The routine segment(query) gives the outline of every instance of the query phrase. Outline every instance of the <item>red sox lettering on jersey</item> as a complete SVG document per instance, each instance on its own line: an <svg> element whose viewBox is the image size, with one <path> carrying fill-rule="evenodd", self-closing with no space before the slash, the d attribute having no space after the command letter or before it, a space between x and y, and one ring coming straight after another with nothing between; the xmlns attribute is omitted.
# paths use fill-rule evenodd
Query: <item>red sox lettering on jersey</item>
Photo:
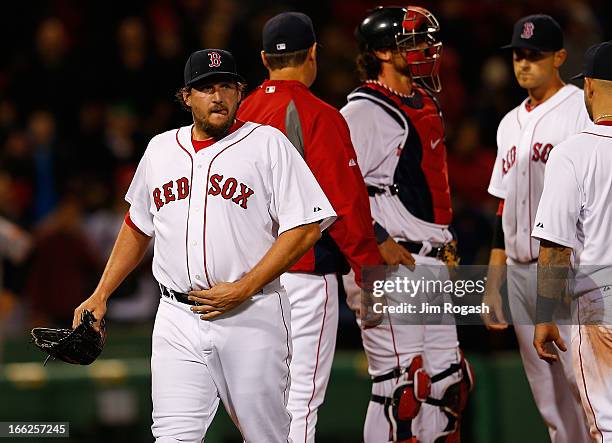
<svg viewBox="0 0 612 443"><path fill-rule="evenodd" d="M334 212L304 161L283 134L273 128L246 122L223 139L204 149L197 151L192 147L190 126L158 135L150 143L140 163L126 198L130 204L130 218L145 235L155 235L156 249L153 264L153 273L157 280L165 286L179 292L186 292L193 288L208 288L218 283L238 280L261 259L280 233L299 225L324 220L320 225L325 229L333 220ZM244 244L249 244L249 250L244 252ZM252 232L259 232L257 239L253 237ZM221 251L233 251L227 255Z"/></svg>
<svg viewBox="0 0 612 443"><path fill-rule="evenodd" d="M530 237L543 185L545 168L550 153L556 145L581 130L590 122L585 108L581 90L572 85L566 85L548 100L529 111L525 101L506 115L500 124L497 135L498 154L488 191L493 195L506 201L502 217L506 252L507 256L520 262L530 262L538 257L539 243Z"/></svg>
<svg viewBox="0 0 612 443"><path fill-rule="evenodd" d="M207 194L213 196L220 195L225 199L230 200L239 205L244 209L247 209L247 200L254 194L253 190L243 183L237 181L237 179L230 177L224 180L223 175L213 174L210 178L210 186ZM234 198L239 185L240 189L239 194Z"/></svg>
<svg viewBox="0 0 612 443"><path fill-rule="evenodd" d="M511 146L513 147L509 150L508 150L505 156L505 158L502 158L502 167L504 176L515 163L516 161L516 146Z"/></svg>
<svg viewBox="0 0 612 443"><path fill-rule="evenodd" d="M532 161L538 162L539 161L546 164L548 159L551 149L552 151L553 145L549 143L544 144L538 142L533 145Z"/></svg>
<svg viewBox="0 0 612 443"><path fill-rule="evenodd" d="M254 190L250 188L245 184L232 177L224 179L223 175L218 174L214 174L210 177L208 195L214 196L221 195L225 200L230 200L244 209L247 209L247 200L254 194ZM189 180L185 177L170 181L161 186L154 189L152 194L153 200L158 211L166 204L175 201L187 198L189 194Z"/></svg>
<svg viewBox="0 0 612 443"><path fill-rule="evenodd" d="M158 212L164 205L177 200L181 200L187 198L189 194L189 181L185 176L176 180L171 180L160 187L155 188L152 193L152 197L156 207Z"/></svg>
<svg viewBox="0 0 612 443"><path fill-rule="evenodd" d="M531 160L534 162L540 162L544 164L547 163L548 157L550 153L554 146L550 143L543 143L537 142L533 144ZM503 175L507 174L510 169L515 165L516 161L516 146L512 146L506 153L505 157L502 158L502 169Z"/></svg>

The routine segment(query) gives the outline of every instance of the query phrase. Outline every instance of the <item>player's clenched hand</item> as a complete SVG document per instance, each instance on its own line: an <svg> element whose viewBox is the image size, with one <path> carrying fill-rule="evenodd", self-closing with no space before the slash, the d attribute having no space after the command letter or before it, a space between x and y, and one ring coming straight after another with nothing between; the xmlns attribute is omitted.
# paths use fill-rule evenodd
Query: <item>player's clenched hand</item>
<svg viewBox="0 0 612 443"><path fill-rule="evenodd" d="M536 325L535 328L533 344L540 358L550 363L558 360L558 354L549 352L546 348L547 343L552 342L556 345L557 348L564 352L568 349L560 335L558 328L555 323L542 323Z"/></svg>
<svg viewBox="0 0 612 443"><path fill-rule="evenodd" d="M489 308L489 313L481 313L481 317L488 330L502 330L507 329L508 325L503 314L503 301L500 292L491 288L487 288L484 296L482 300Z"/></svg>
<svg viewBox="0 0 612 443"><path fill-rule="evenodd" d="M395 265L402 264L408 267L412 270L414 270L415 259L410 252L396 242L390 237L385 241L378 245L379 251L386 264L391 265Z"/></svg>
<svg viewBox="0 0 612 443"><path fill-rule="evenodd" d="M200 313L203 320L209 320L225 313L235 308L247 299L250 294L246 292L241 284L237 282L232 283L225 282L220 283L208 290L192 291L189 292L189 300L197 302L201 305L191 307L192 312Z"/></svg>
<svg viewBox="0 0 612 443"><path fill-rule="evenodd" d="M101 296L95 293L94 293L76 308L74 312L72 327L74 329L81 323L83 311L86 310L92 313L96 320L93 324L94 329L99 332L100 330L100 322L105 316L107 308L105 299Z"/></svg>
<svg viewBox="0 0 612 443"><path fill-rule="evenodd" d="M371 291L365 290L361 290L361 301L357 316L360 320L360 325L362 329L368 329L373 328L381 324L384 318L381 305L385 302L382 297L374 297ZM375 308L374 304L377 304L377 309Z"/></svg>

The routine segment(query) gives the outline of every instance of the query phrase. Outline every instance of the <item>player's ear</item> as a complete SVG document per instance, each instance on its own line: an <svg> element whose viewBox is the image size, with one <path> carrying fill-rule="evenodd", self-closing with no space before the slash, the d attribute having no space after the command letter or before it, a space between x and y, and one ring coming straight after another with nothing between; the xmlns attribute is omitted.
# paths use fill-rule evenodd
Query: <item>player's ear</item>
<svg viewBox="0 0 612 443"><path fill-rule="evenodd" d="M184 88L182 92L183 96L183 100L186 105L190 107L191 107L191 88Z"/></svg>
<svg viewBox="0 0 612 443"><path fill-rule="evenodd" d="M237 94L237 103L240 104L244 96L244 92L246 89L246 85L238 81L235 81L235 86Z"/></svg>
<svg viewBox="0 0 612 443"><path fill-rule="evenodd" d="M585 77L584 80L584 86L583 84L584 90L584 95L589 99L591 99L593 94L593 81L591 78Z"/></svg>
<svg viewBox="0 0 612 443"><path fill-rule="evenodd" d="M309 48L308 53L309 51L309 57L312 59L316 60L318 45L316 42Z"/></svg>
<svg viewBox="0 0 612 443"><path fill-rule="evenodd" d="M560 50L555 52L553 60L555 68L560 68L565 62L567 58L567 52L564 48Z"/></svg>
<svg viewBox="0 0 612 443"><path fill-rule="evenodd" d="M262 62L264 66L267 70L271 70L271 69L268 62L266 58L265 52L262 50L260 54L261 56Z"/></svg>
<svg viewBox="0 0 612 443"><path fill-rule="evenodd" d="M376 57L380 60L384 62L388 62L391 61L393 54L391 50L389 49L385 49L383 50L375 50L374 53Z"/></svg>

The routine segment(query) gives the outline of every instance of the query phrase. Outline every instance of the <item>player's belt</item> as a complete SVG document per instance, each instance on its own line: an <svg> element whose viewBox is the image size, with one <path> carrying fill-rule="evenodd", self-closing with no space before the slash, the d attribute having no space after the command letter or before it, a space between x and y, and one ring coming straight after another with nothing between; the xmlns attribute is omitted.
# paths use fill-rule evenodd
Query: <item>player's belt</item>
<svg viewBox="0 0 612 443"><path fill-rule="evenodd" d="M370 185L367 185L367 191L369 196L373 196L381 194L386 194L395 195L399 193L399 185L397 184L391 184L393 185L382 187L378 187Z"/></svg>
<svg viewBox="0 0 612 443"><path fill-rule="evenodd" d="M166 287L158 282L160 290L162 296L170 298L182 303L187 304L193 306L197 306L200 305L196 302L188 299L188 294L177 292L171 289Z"/></svg>
<svg viewBox="0 0 612 443"><path fill-rule="evenodd" d="M406 249L413 254L417 254L421 251L423 247L423 243L419 242L414 242L400 241L397 243ZM430 257L438 258L441 253L444 249L444 245L436 247L433 247L429 253L425 254L425 256Z"/></svg>
<svg viewBox="0 0 612 443"><path fill-rule="evenodd" d="M165 286L158 282L160 290L162 296L173 299L179 302L193 306L200 306L199 302L193 301L188 299L188 294L178 292L171 289ZM272 282L272 284L267 285L263 288L269 289L271 291L275 291L275 286ZM264 290L260 290L255 294L260 294L264 293Z"/></svg>
<svg viewBox="0 0 612 443"><path fill-rule="evenodd" d="M455 266L459 264L460 260L457 249L455 240L438 246L432 247L431 251L424 255L424 256L436 258L451 266ZM419 254L423 247L423 243L419 242L413 242L399 241L398 243L413 254Z"/></svg>

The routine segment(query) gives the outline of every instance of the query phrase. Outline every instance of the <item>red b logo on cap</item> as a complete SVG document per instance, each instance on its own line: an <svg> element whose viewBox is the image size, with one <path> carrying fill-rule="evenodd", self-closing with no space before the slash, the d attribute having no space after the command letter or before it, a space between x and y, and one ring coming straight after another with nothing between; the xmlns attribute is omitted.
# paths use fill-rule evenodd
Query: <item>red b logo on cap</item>
<svg viewBox="0 0 612 443"><path fill-rule="evenodd" d="M523 30L521 35L520 36L521 38L526 39L530 39L533 35L534 28L534 24L531 22L525 22L523 26Z"/></svg>
<svg viewBox="0 0 612 443"><path fill-rule="evenodd" d="M211 52L207 55L209 55L211 62L209 65L209 67L217 67L221 66L221 58L219 53L215 52Z"/></svg>

